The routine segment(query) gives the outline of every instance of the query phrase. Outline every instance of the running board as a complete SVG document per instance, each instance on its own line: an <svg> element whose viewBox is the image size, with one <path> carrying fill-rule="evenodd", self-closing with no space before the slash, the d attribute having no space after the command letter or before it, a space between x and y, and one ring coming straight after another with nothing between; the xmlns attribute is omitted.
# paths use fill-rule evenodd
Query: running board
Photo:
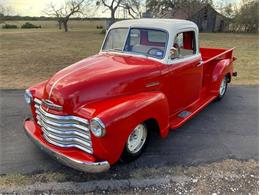
<svg viewBox="0 0 260 195"><path fill-rule="evenodd" d="M191 113L192 112L187 111L183 111L177 115L179 116L177 117L184 118L188 117Z"/></svg>
<svg viewBox="0 0 260 195"><path fill-rule="evenodd" d="M211 97L203 98L196 103L192 106L172 117L170 121L170 126L172 129L176 129L178 128L200 111L217 97L215 96L209 96Z"/></svg>

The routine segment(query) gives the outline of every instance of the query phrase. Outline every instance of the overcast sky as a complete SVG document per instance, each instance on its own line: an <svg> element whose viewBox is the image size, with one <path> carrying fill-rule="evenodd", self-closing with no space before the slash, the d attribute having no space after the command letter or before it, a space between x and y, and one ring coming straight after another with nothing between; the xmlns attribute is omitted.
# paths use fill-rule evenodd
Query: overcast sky
<svg viewBox="0 0 260 195"><path fill-rule="evenodd" d="M54 2L58 4L61 4L65 1L63 0L0 0L0 4L2 4L5 6L10 6L15 14L17 14L23 16L40 16L44 15L42 11L44 11L43 10L49 2ZM237 3L241 1L239 0L213 0L214 3L219 3L221 2L225 4L232 3ZM97 14L92 16L99 17L108 17L110 12L102 13L102 10L100 10Z"/></svg>

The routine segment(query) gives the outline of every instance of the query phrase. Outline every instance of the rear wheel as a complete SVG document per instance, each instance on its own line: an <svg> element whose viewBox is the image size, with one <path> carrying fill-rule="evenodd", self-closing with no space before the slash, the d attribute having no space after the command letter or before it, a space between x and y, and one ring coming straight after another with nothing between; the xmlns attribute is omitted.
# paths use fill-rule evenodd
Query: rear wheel
<svg viewBox="0 0 260 195"><path fill-rule="evenodd" d="M148 130L145 124L141 123L137 125L130 134L127 140L122 156L121 155L121 160L125 162L129 162L138 158L143 151L147 143L148 131Z"/></svg>
<svg viewBox="0 0 260 195"><path fill-rule="evenodd" d="M226 75L221 82L219 89L219 94L217 98L217 100L221 100L224 96L227 90L228 81L228 77Z"/></svg>

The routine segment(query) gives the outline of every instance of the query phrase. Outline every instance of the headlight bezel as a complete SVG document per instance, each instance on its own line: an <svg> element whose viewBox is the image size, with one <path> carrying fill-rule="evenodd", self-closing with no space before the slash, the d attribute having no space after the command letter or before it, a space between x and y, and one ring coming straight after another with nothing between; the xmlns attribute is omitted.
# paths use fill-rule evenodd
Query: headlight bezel
<svg viewBox="0 0 260 195"><path fill-rule="evenodd" d="M32 93L28 90L25 90L24 97L26 103L30 105L32 103L33 99Z"/></svg>
<svg viewBox="0 0 260 195"><path fill-rule="evenodd" d="M95 137L101 137L105 136L106 132L106 129L104 124L101 119L100 119L96 117L94 118L90 121L90 129L92 133L93 133Z"/></svg>

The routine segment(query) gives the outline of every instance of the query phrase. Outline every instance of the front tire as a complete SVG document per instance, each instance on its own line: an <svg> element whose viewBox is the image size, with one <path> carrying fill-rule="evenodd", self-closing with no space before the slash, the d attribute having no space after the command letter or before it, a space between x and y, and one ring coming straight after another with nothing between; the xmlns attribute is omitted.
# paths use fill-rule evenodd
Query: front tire
<svg viewBox="0 0 260 195"><path fill-rule="evenodd" d="M138 158L144 150L147 144L148 132L148 130L146 125L142 123L141 123L137 125L130 134L127 140L121 159L124 162L129 162L134 160Z"/></svg>
<svg viewBox="0 0 260 195"><path fill-rule="evenodd" d="M228 78L226 75L221 82L219 89L219 94L217 98L217 100L219 100L223 99L224 96L227 90L228 84Z"/></svg>

